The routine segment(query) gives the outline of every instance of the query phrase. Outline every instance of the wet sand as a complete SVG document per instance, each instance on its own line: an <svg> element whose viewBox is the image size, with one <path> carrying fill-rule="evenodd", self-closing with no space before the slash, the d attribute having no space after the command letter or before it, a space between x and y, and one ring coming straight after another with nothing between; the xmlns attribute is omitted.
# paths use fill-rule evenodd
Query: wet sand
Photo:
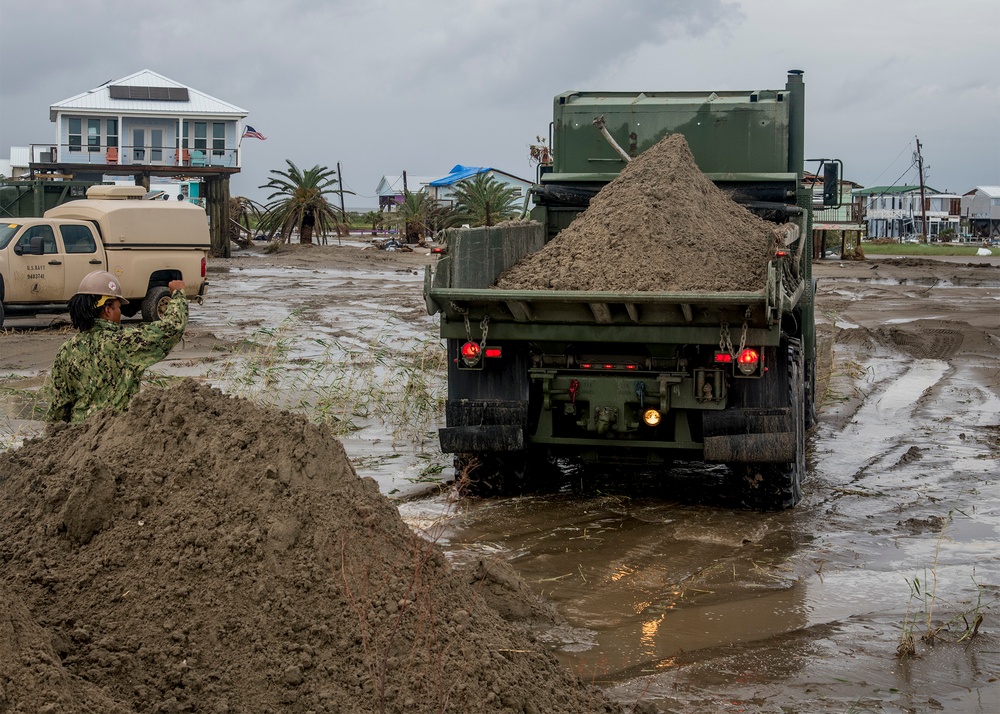
<svg viewBox="0 0 1000 714"><path fill-rule="evenodd" d="M1000 559L996 547L1000 509L1000 271L996 259L898 260L890 258L858 262L817 262L817 320L831 359L819 423L812 433L804 501L793 511L765 514L738 511L720 492L718 470L695 464L647 480L641 489L607 479L567 480L561 492L533 498L454 501L447 492L422 494L429 480L417 478L431 462L449 479L448 461L429 440L421 445L395 440L372 419L344 441L359 473L375 477L383 491L401 498L400 511L412 527L432 535L457 562L484 553L504 555L532 588L553 601L566 623L536 633L574 670L601 683L619 700L669 712L888 711L995 712L1000 701L1000 643L995 624L1000 584ZM159 369L165 375L218 379L219 365L246 352L246 339L295 315L288 332L297 361L314 356L317 335L347 344L411 345L436 334L435 321L423 312L422 267L433 258L423 254L386 253L331 246L215 262L207 305L194 308L186 342ZM41 424L30 417L30 398L69 332L64 316L9 321L0 339L0 433L6 440L39 432ZM913 634L915 655L900 660L895 653L905 632ZM985 617L975 636L961 641L981 612Z"/></svg>

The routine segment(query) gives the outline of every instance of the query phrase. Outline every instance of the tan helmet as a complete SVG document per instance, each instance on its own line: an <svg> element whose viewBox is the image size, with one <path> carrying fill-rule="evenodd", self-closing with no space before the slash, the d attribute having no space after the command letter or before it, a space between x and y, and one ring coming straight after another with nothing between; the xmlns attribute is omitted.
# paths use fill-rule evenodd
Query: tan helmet
<svg viewBox="0 0 1000 714"><path fill-rule="evenodd" d="M94 271L85 276L80 283L76 294L85 294L112 297L120 300L122 304L127 304L130 302L123 297L120 283L117 278L110 273L105 271Z"/></svg>

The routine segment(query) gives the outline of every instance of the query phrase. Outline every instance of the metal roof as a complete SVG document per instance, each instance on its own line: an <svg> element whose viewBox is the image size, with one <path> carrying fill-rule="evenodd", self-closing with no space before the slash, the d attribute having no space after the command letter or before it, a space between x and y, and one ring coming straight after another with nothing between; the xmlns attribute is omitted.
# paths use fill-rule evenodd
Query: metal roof
<svg viewBox="0 0 1000 714"><path fill-rule="evenodd" d="M91 113L121 114L192 115L214 115L240 119L249 115L246 110L170 79L148 69L144 69L126 77L108 82L100 86L56 103L50 106L50 121L55 121L58 114L75 111ZM167 96L175 96L170 90L187 90L189 100L161 99L119 98L112 97L111 88L125 86L166 89ZM121 91L116 89L115 94L120 95Z"/></svg>
<svg viewBox="0 0 1000 714"><path fill-rule="evenodd" d="M377 194L380 196L403 195L404 184L402 175L383 175L383 176L377 188ZM431 183L435 177L425 176L416 176L408 174L406 180L406 188L412 193L419 191Z"/></svg>
<svg viewBox="0 0 1000 714"><path fill-rule="evenodd" d="M1000 186L977 186L976 190L980 191L985 194L991 198L1000 198Z"/></svg>
<svg viewBox="0 0 1000 714"><path fill-rule="evenodd" d="M852 191L856 195L881 195L900 194L914 192L920 190L920 186L915 186L902 185L898 186L878 186ZM938 191L928 186L924 186L925 193L938 193Z"/></svg>

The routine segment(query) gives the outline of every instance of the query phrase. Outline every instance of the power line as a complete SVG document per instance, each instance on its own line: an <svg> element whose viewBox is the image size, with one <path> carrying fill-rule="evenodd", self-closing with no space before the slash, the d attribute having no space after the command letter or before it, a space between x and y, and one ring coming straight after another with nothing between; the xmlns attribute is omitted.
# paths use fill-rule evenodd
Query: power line
<svg viewBox="0 0 1000 714"><path fill-rule="evenodd" d="M907 149L911 149L912 145L912 142L908 142L899 153L893 160L873 182L877 185L878 180L880 179L899 158ZM913 167L913 163L907 170Z"/></svg>

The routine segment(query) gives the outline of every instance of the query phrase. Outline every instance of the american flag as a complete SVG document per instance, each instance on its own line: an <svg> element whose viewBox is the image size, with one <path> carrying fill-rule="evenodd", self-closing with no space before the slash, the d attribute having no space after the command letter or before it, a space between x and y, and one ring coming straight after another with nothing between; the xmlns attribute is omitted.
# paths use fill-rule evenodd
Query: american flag
<svg viewBox="0 0 1000 714"><path fill-rule="evenodd" d="M266 140L267 137L257 131L250 125L246 125L243 133L242 138L252 138L262 140Z"/></svg>

